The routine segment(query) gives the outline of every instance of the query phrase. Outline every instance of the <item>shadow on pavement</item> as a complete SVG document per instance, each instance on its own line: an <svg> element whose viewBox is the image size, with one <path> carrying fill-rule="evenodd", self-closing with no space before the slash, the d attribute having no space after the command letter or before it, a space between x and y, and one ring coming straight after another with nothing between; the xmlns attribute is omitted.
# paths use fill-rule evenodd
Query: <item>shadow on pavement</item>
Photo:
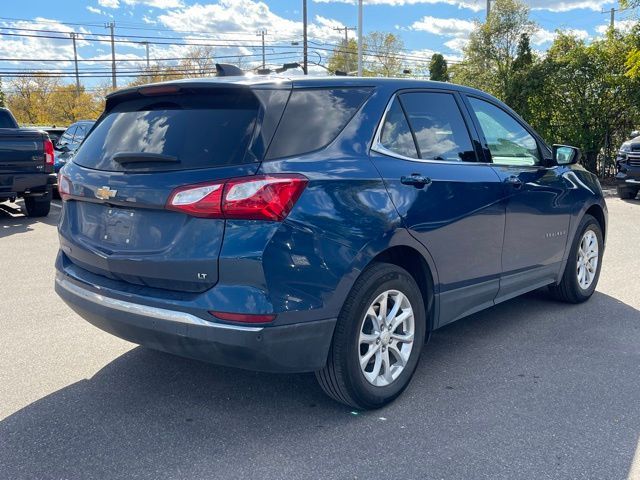
<svg viewBox="0 0 640 480"><path fill-rule="evenodd" d="M51 226L57 225L60 209L53 206L48 216L41 218L30 218L25 216L21 208L23 204L17 204L0 203L0 239L15 234L27 232L33 230L32 224L40 223L44 223Z"/></svg>
<svg viewBox="0 0 640 480"><path fill-rule="evenodd" d="M0 477L15 479L219 478L512 478L626 478L640 434L640 311L598 292L589 303L576 306L551 302L539 291L437 330L425 351L411 387L394 404L376 412L354 412L325 398L312 375L272 375L218 367L138 348L115 359L91 378L71 385L31 404L0 422Z"/></svg>

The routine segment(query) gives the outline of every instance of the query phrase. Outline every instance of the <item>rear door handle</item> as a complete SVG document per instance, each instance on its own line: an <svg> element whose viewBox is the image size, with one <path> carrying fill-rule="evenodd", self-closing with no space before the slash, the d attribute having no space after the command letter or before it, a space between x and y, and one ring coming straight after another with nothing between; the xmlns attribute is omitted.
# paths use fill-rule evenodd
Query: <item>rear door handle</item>
<svg viewBox="0 0 640 480"><path fill-rule="evenodd" d="M522 180L516 176L510 176L506 178L505 177L504 183L508 184L514 188L519 189L521 188L523 184Z"/></svg>
<svg viewBox="0 0 640 480"><path fill-rule="evenodd" d="M401 176L401 183L407 185L411 185L415 187L420 189L432 183L432 180L428 177L423 176L419 174L413 174L409 176Z"/></svg>

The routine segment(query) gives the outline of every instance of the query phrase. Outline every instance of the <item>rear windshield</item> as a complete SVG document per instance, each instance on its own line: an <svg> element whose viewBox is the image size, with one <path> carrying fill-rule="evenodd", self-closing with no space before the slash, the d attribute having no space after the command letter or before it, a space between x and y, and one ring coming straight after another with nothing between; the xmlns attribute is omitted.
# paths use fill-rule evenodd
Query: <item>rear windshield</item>
<svg viewBox="0 0 640 480"><path fill-rule="evenodd" d="M74 159L75 163L93 169L113 171L151 171L196 169L247 163L255 160L246 153L257 122L259 104L253 93L223 90L218 92L140 98L120 103L102 119L80 147ZM123 162L122 156L135 160ZM138 157L134 154L147 154Z"/></svg>
<svg viewBox="0 0 640 480"><path fill-rule="evenodd" d="M15 124L12 118L9 114L10 113L0 110L0 128L15 128Z"/></svg>

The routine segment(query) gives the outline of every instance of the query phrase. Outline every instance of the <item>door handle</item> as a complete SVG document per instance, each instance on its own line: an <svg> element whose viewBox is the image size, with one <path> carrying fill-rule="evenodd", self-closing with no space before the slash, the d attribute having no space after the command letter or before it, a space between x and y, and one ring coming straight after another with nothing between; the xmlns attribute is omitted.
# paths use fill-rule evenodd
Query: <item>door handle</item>
<svg viewBox="0 0 640 480"><path fill-rule="evenodd" d="M400 180L402 184L411 185L419 189L421 189L428 185L432 184L432 180L428 177L423 176L419 174L413 174L409 176L402 176Z"/></svg>
<svg viewBox="0 0 640 480"><path fill-rule="evenodd" d="M512 175L504 179L504 183L505 183L511 186L516 189L520 189L523 185L523 183L521 179L516 176Z"/></svg>

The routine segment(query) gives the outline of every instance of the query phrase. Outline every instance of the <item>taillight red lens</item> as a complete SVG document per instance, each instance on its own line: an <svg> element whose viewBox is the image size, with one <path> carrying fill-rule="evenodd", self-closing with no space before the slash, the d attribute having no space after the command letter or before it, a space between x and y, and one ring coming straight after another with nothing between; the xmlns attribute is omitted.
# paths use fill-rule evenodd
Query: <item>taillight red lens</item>
<svg viewBox="0 0 640 480"><path fill-rule="evenodd" d="M167 203L167 209L180 211L197 217L210 218L220 218L222 214L221 206L224 183L217 182L209 184L192 185L178 188L173 191Z"/></svg>
<svg viewBox="0 0 640 480"><path fill-rule="evenodd" d="M70 196L71 190L71 183L69 179L65 176L60 173L58 175L58 192L62 200L66 200Z"/></svg>
<svg viewBox="0 0 640 480"><path fill-rule="evenodd" d="M167 203L167 209L180 211L198 217L281 221L287 216L307 185L308 179L301 175L290 175L264 175L232 179L226 181L180 187L173 191Z"/></svg>
<svg viewBox="0 0 640 480"><path fill-rule="evenodd" d="M248 314L232 313L224 312L210 311L209 313L219 319L226 321L246 323L267 323L271 322L275 319L276 315L270 314Z"/></svg>
<svg viewBox="0 0 640 480"><path fill-rule="evenodd" d="M53 144L49 138L44 139L44 146L45 164L53 166L54 164L54 148Z"/></svg>

